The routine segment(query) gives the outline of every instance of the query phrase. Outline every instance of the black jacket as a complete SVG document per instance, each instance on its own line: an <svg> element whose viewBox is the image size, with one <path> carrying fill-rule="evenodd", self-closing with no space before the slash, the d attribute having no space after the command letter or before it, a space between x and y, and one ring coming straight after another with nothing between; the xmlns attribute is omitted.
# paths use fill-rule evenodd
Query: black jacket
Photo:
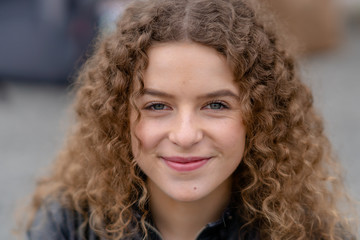
<svg viewBox="0 0 360 240"><path fill-rule="evenodd" d="M59 203L53 203L40 209L35 217L32 227L28 230L27 235L28 240L84 240L105 240L96 235L96 234L88 225L81 229L80 226L83 222L83 217L77 212L63 208ZM258 240L259 238L255 231L240 230L242 223L240 218L229 209L227 209L219 220L207 224L197 236L196 240ZM147 221L146 224L148 232L148 240L162 240L161 235L151 223L151 221ZM123 240L143 240L143 232L137 232L131 237ZM136 212L135 213L136 218L140 219L141 215Z"/></svg>

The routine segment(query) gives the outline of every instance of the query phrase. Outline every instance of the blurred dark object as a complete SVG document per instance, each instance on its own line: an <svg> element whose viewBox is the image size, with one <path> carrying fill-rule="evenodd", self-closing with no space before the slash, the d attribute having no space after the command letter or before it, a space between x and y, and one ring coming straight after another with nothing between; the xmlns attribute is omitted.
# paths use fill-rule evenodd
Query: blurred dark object
<svg viewBox="0 0 360 240"><path fill-rule="evenodd" d="M102 32L111 31L114 27L114 22L125 6L131 0L0 0L0 79L60 83L68 83L69 77L84 60L84 55L95 34L97 24ZM341 22L335 5L332 0L276 0L272 1L264 0L258 0L265 6L274 13L276 17L294 37L296 43L289 41L291 45L299 45L302 53L311 53L330 49L335 47L341 38Z"/></svg>
<svg viewBox="0 0 360 240"><path fill-rule="evenodd" d="M95 11L95 0L0 0L0 78L13 80L60 83L68 83L68 77L75 70L74 67L80 64L81 58L84 54L95 33L96 20Z"/></svg>
<svg viewBox="0 0 360 240"><path fill-rule="evenodd" d="M260 0L260 3L274 13L275 17L285 30L293 36L296 42L299 53L306 54L333 49L338 45L341 39L342 31L342 20L340 16L339 8L333 0L295 0L291 1L287 0L276 0L272 1L264 0Z"/></svg>
<svg viewBox="0 0 360 240"><path fill-rule="evenodd" d="M348 22L346 23L352 27L352 31L357 31L355 32L360 33L360 2L358 2L357 7L354 3L354 6L350 9L349 10L349 15Z"/></svg>

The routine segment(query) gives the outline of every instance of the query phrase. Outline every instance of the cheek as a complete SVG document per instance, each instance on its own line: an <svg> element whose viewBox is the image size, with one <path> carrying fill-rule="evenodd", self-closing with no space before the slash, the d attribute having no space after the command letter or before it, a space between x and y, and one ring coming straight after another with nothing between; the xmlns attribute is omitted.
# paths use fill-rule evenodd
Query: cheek
<svg viewBox="0 0 360 240"><path fill-rule="evenodd" d="M158 121L148 121L145 119L143 120L142 120L136 125L132 128L132 136L131 134L133 149L134 152L134 148L139 148L139 142L140 140L142 152L143 151L150 151L156 147L157 145L161 140L163 135L164 135L162 131L161 130L161 123Z"/></svg>
<svg viewBox="0 0 360 240"><path fill-rule="evenodd" d="M228 130L228 138L232 140L233 141L240 142L238 143L244 144L245 142L245 129L243 125L241 124L234 124L230 129L230 127L226 130Z"/></svg>
<svg viewBox="0 0 360 240"><path fill-rule="evenodd" d="M225 151L229 154L235 154L242 157L243 152L245 147L245 128L242 123L240 123L237 121L231 121L229 122L228 122L222 126L221 131L216 131L217 137L219 143Z"/></svg>

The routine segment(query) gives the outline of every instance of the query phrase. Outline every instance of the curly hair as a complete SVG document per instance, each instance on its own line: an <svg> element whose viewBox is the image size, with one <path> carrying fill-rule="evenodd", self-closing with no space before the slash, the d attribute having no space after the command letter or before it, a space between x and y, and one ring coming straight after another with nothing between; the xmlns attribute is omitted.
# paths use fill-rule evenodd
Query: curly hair
<svg viewBox="0 0 360 240"><path fill-rule="evenodd" d="M232 198L247 227L256 227L263 239L343 239L342 233L351 230L339 209L340 197L345 195L336 159L332 156L330 144L324 133L323 122L314 109L311 91L300 81L293 58L282 47L272 28L263 23L252 6L241 0L194 0L150 0L137 2L128 7L118 22L115 31L109 35L102 36L95 46L94 52L77 75L77 93L75 101L76 121L63 150L57 158L50 176L39 181L31 206L35 213L47 198L57 198L62 204L83 214L86 221L97 234L112 239L120 239L132 234L130 226L134 219L132 207L136 205L144 214L137 227L146 231L144 222L149 210L147 209L148 193L143 174L134 161L131 146L129 111L135 107L133 99L137 93L133 88L135 81L143 85L143 72L148 64L147 49L156 43L189 41L209 46L225 56L234 73L236 83L240 90L243 119L246 130L246 145L243 160L234 173Z"/></svg>

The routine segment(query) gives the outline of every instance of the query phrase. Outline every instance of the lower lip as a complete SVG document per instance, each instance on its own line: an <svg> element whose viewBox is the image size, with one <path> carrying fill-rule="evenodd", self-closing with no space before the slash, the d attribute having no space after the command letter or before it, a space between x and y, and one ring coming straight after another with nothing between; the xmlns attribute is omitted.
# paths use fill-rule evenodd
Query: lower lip
<svg viewBox="0 0 360 240"><path fill-rule="evenodd" d="M210 159L211 158L206 158L206 159L190 162L185 163L170 161L163 159L168 166L173 169L177 171L182 172L192 171L198 169L207 163Z"/></svg>

